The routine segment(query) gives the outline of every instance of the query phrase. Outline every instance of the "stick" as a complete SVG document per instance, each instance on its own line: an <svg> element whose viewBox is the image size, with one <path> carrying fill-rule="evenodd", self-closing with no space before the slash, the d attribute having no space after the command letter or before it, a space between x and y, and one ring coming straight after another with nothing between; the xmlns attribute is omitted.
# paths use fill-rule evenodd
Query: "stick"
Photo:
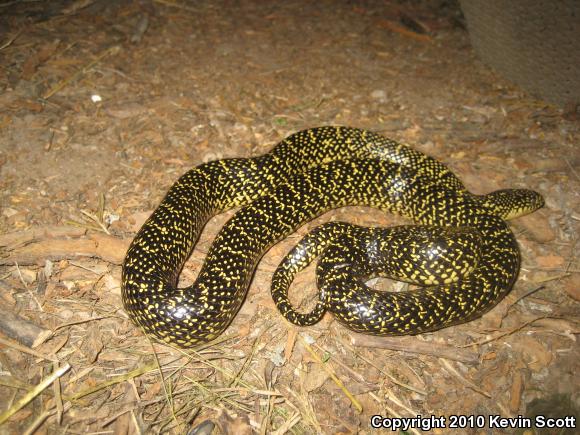
<svg viewBox="0 0 580 435"><path fill-rule="evenodd" d="M475 364L479 362L479 356L477 353L458 348L431 342L424 342L420 341L415 338L405 337L377 337L360 334L352 333L351 343L355 346L360 346L377 348L381 348L412 353L429 355L471 364Z"/></svg>
<svg viewBox="0 0 580 435"><path fill-rule="evenodd" d="M0 332L1 332L8 337L26 345L26 352L30 354L30 349L28 347L35 347L44 341L52 332L39 326L32 322L17 315L12 312L0 308ZM10 344L11 347L15 347L15 344ZM39 357L47 359L44 355ZM3 341L1 338L0 343Z"/></svg>

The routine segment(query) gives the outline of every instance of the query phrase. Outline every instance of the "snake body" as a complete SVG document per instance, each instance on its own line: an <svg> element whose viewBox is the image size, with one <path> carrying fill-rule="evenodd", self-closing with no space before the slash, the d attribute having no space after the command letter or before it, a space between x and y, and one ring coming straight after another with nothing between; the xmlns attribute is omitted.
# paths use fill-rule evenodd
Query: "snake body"
<svg viewBox="0 0 580 435"><path fill-rule="evenodd" d="M150 334L165 342L187 347L213 339L226 329L242 304L258 261L269 248L304 223L330 209L347 205L367 205L406 216L421 224L478 228L485 245L473 279L470 275L456 284L428 288L421 295L399 300L394 304L385 303L373 293L335 292L326 306L352 328L377 334L392 333L415 333L438 328L472 318L492 307L512 286L519 269L519 252L513 235L502 218L532 210L541 206L541 197L533 192L524 194L525 199L514 201L517 194L501 192L482 197L469 194L455 175L440 162L411 148L371 132L347 127L320 127L295 133L281 142L268 153L254 158L220 160L201 165L187 172L172 186L161 203L137 234L128 251L123 265L122 288L123 303L132 320ZM186 288L177 288L178 276L206 221L215 214L240 205L244 206L221 230L210 249L195 284Z"/></svg>

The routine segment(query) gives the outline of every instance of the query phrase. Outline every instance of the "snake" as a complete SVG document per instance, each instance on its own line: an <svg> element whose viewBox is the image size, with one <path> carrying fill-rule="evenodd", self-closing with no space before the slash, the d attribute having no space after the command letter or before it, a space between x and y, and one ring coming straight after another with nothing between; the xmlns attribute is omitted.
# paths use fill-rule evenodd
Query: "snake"
<svg viewBox="0 0 580 435"><path fill-rule="evenodd" d="M520 259L516 239L504 220L536 210L544 204L541 195L526 189L508 189L481 196L469 193L457 176L439 161L406 145L367 130L341 126L323 126L300 131L285 138L265 154L254 157L221 159L199 165L186 172L172 185L163 199L135 236L124 259L122 270L122 299L129 318L147 334L165 343L187 348L215 339L228 327L242 305L258 262L267 250L302 225L329 210L350 205L365 205L408 217L417 224L436 227L475 228L482 242L481 253L473 272L457 282L427 287L405 298L398 295L389 303L372 293L347 290L322 297L324 308L340 314L341 320L351 328L378 335L422 333L472 319L492 308L512 287L517 277ZM193 285L178 288L179 275L204 226L212 216L236 207L241 207L217 234ZM288 268L290 274L301 267L302 260ZM289 317L290 310L282 308L282 314ZM275 299L286 292L274 293Z"/></svg>
<svg viewBox="0 0 580 435"><path fill-rule="evenodd" d="M372 292L365 284L373 277L386 277L424 287L456 282L472 273L481 259L482 238L478 231L467 227L405 226L387 227L363 227L345 222L333 221L316 227L297 243L281 262L273 275L271 291L275 304L284 317L292 323L303 326L309 326L317 323L328 309L336 312L337 302L329 303L329 299L347 300L344 296L337 298L340 289L346 288L353 292ZM296 310L289 301L288 290L296 274L305 268L318 258L316 274L319 300L314 309L306 314ZM360 311L363 307L350 306ZM378 291L375 297L381 297Z"/></svg>

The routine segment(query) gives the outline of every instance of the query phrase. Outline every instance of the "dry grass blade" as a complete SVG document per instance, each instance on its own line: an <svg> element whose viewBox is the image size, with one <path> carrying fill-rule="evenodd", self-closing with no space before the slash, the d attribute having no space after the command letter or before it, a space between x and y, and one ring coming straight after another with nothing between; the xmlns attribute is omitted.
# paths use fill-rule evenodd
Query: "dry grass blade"
<svg viewBox="0 0 580 435"><path fill-rule="evenodd" d="M175 349L179 351L179 352L191 358L195 361L203 364L219 372L225 376L233 381L237 378L237 374L216 364L209 360L205 358L200 354L198 350L190 349L189 352L182 349ZM247 382L240 378L237 382L241 385L249 389L253 389L253 387Z"/></svg>
<svg viewBox="0 0 580 435"><path fill-rule="evenodd" d="M27 391L29 391L34 387L30 385L11 376L4 375L0 375L0 385L12 388Z"/></svg>
<svg viewBox="0 0 580 435"><path fill-rule="evenodd" d="M299 334L298 337L303 345L308 351L311 355L324 369L328 373L331 378L347 397L358 411L358 412L362 412L363 409L360 403L344 385L340 379L336 375L332 369L326 364L322 361L318 355L306 341Z"/></svg>
<svg viewBox="0 0 580 435"><path fill-rule="evenodd" d="M164 376L163 371L160 364L158 355L151 339L148 335L147 337L151 346L155 360L158 371L165 394L166 399L173 418L177 423L177 419L175 415L175 411L174 402L172 397L168 390L167 382Z"/></svg>
<svg viewBox="0 0 580 435"><path fill-rule="evenodd" d="M37 432L37 431L46 420L50 417L58 413L58 409L55 407L41 413L25 431L22 435L32 435ZM72 406L71 402L66 402L68 403L64 404L62 412L68 411Z"/></svg>
<svg viewBox="0 0 580 435"><path fill-rule="evenodd" d="M95 0L78 0L76 1L75 1L70 5L64 8L62 11L63 14L68 15L77 13L80 10L85 8L89 6L95 2Z"/></svg>
<svg viewBox="0 0 580 435"><path fill-rule="evenodd" d="M405 410L411 415L417 415L418 413L416 410L412 409L400 401L395 395L390 392L386 392L386 398L394 403L401 408Z"/></svg>
<svg viewBox="0 0 580 435"><path fill-rule="evenodd" d="M185 5L173 1L165 0L154 0L155 3L157 3L168 6L173 7L180 9L198 13L200 9L196 8L195 8Z"/></svg>
<svg viewBox="0 0 580 435"><path fill-rule="evenodd" d="M492 396L464 377L452 366L450 362L440 357L441 364L464 385L482 395L490 399Z"/></svg>
<svg viewBox="0 0 580 435"><path fill-rule="evenodd" d="M43 95L43 99L48 99L73 82L85 75L89 70L100 62L105 58L110 55L117 54L121 50L121 46L114 46L105 50L98 55L97 58L90 62L81 69L74 74L61 81Z"/></svg>
<svg viewBox="0 0 580 435"><path fill-rule="evenodd" d="M4 43L1 45L0 46L0 51L3 50L11 45L20 35L24 30L24 28L21 28L11 37Z"/></svg>
<svg viewBox="0 0 580 435"><path fill-rule="evenodd" d="M110 233L107 228L101 216L103 215L95 215L90 213L85 210L81 210L80 212L87 218L91 221L95 222L98 225L92 229L96 229L110 235Z"/></svg>
<svg viewBox="0 0 580 435"><path fill-rule="evenodd" d="M187 421L192 421L204 408L212 410L223 409L232 409L243 415L251 414L254 410L251 404L256 400L256 396L267 396L269 400L282 394L276 391L266 390L248 380L247 374L251 374L251 368L258 349L258 340L254 344L254 351L244 358L235 358L222 346L236 336L220 337L213 342L202 345L195 349L186 350L175 348L171 355L177 354L179 356L171 362L163 361L159 353L157 369L162 375L165 409L170 408L166 413L158 405L153 417L148 419L150 425L160 431L183 430L183 419L188 415ZM206 375L208 368L216 377L216 381ZM202 375L198 378L195 374L197 370L202 370ZM178 362L177 367L172 367L172 362ZM234 366L228 368L222 362ZM156 347L154 346L155 353L158 354Z"/></svg>
<svg viewBox="0 0 580 435"><path fill-rule="evenodd" d="M153 362L133 370L123 375L117 376L115 378L97 385L83 390L77 393L70 395L64 395L64 400L73 402L82 398L86 396L102 390L110 386L112 386L155 370L158 368L157 364Z"/></svg>
<svg viewBox="0 0 580 435"><path fill-rule="evenodd" d="M363 361L373 367L377 370L382 374L390 379L394 384L413 392L423 395L427 395L427 393L424 389L420 389L414 386L407 383L402 382L398 379L388 372L384 370L384 367L381 367L371 360L365 357L356 351L353 347L346 343L342 340L338 340L341 344L360 360Z"/></svg>
<svg viewBox="0 0 580 435"><path fill-rule="evenodd" d="M287 387L286 390L289 394L295 398L298 404L299 405L292 405L299 411L301 415L303 420L309 425L315 428L316 433L322 433L322 429L318 420L315 412L311 404L308 400L308 397L304 394L300 395L291 389ZM291 402L288 400L289 404Z"/></svg>
<svg viewBox="0 0 580 435"><path fill-rule="evenodd" d="M85 210L79 210L85 222L69 221L65 223L86 229L107 233L105 234L110 235L105 218L105 197L103 193L99 194L97 209L95 214L92 213Z"/></svg>
<svg viewBox="0 0 580 435"><path fill-rule="evenodd" d="M382 403L382 407L392 416L398 418L402 418L402 415L384 403L373 393L368 394L378 402ZM404 406L401 402L392 395L388 395L388 399L399 406L403 407L403 408L408 410L408 408ZM421 435L421 432L413 428L409 428L408 431L416 435ZM415 416L418 414L412 414Z"/></svg>
<svg viewBox="0 0 580 435"><path fill-rule="evenodd" d="M284 423L281 427L276 430L272 432L272 435L281 435L285 434L291 430L293 426L295 426L301 419L300 413L296 412L287 420Z"/></svg>
<svg viewBox="0 0 580 435"><path fill-rule="evenodd" d="M56 378L53 384L53 389L56 406L56 411L57 421L60 426L62 421L62 417L64 410L61 391L61 387L60 378ZM58 363L54 362L53 366L56 371L58 368Z"/></svg>
<svg viewBox="0 0 580 435"><path fill-rule="evenodd" d="M91 225L87 222L78 222L73 220L69 220L65 222L65 224L85 229L86 230L103 231L103 229L98 225ZM87 216L90 221L94 221L95 220L95 216L81 209L80 213L86 216Z"/></svg>
<svg viewBox="0 0 580 435"><path fill-rule="evenodd" d="M0 415L0 424L4 423L7 420L18 411L31 401L43 391L57 379L67 372L71 367L68 363L62 367L58 369L51 374L42 381L35 387L27 393L20 399L10 408Z"/></svg>
<svg viewBox="0 0 580 435"><path fill-rule="evenodd" d="M59 362L59 360L56 356L48 355L43 354L20 344L4 338L0 337L0 344L34 356L41 359L54 362Z"/></svg>
<svg viewBox="0 0 580 435"><path fill-rule="evenodd" d="M255 356L258 348L258 340L256 339L253 344L250 354L246 357L244 362L235 377L231 382L229 386L233 387L237 386L239 382L242 378L244 374L248 369L252 360Z"/></svg>
<svg viewBox="0 0 580 435"><path fill-rule="evenodd" d="M56 326L53 330L53 336L58 330L75 325L78 325L86 323L105 319L115 317L114 315L106 315L102 316L86 319L75 321L69 322Z"/></svg>
<svg viewBox="0 0 580 435"><path fill-rule="evenodd" d="M21 282L26 289L30 296L37 306L39 311L43 311L42 306L38 300L35 294L31 291L24 278L22 275L20 267L17 262L15 262L15 266L16 268Z"/></svg>

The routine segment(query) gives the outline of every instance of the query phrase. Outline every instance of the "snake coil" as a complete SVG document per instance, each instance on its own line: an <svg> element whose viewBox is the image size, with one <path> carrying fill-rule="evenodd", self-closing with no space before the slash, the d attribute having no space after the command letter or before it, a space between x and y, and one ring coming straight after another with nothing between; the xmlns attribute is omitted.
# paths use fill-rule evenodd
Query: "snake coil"
<svg viewBox="0 0 580 435"><path fill-rule="evenodd" d="M225 330L242 304L258 261L271 246L311 219L333 208L349 205L366 205L409 217L416 223L436 227L473 228L482 242L474 272L440 285L431 280L426 287L410 293L378 293L361 286L358 278L332 278L345 274L326 272L328 287L323 292L323 308L331 311L350 328L373 334L411 334L433 330L475 318L491 308L511 289L519 271L519 251L514 237L504 220L534 210L543 204L541 196L529 190L500 191L484 196L471 195L456 176L440 162L407 146L365 130L333 126L303 130L286 138L266 154L253 158L225 159L206 163L192 169L179 178L133 240L123 264L122 293L124 305L131 319L148 333L167 343L188 347L213 339ZM178 276L204 225L215 214L244 205L227 223L216 237L195 283L187 288L177 288ZM276 279L282 285L273 289L274 298L282 313L293 322L304 324L287 300L287 282L313 255L284 261ZM421 256L411 256L410 268L426 260ZM415 251L415 239L411 236L406 248ZM359 276L384 273L376 270L366 271ZM464 243L452 234L450 238L456 245ZM346 229L345 233L353 235L358 231Z"/></svg>

